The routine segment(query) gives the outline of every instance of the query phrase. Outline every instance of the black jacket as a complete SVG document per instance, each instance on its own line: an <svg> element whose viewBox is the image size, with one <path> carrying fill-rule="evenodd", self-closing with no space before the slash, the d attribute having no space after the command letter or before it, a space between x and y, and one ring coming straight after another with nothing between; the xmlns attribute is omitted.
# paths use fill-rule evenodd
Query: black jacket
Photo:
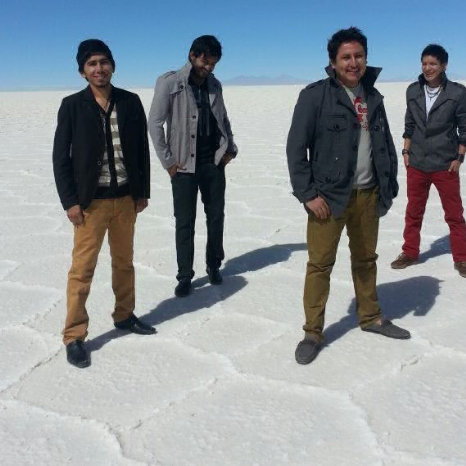
<svg viewBox="0 0 466 466"><path fill-rule="evenodd" d="M463 85L450 81L444 75L442 89L431 109L427 118L424 86L425 80L421 74L418 81L409 86L406 93L407 108L405 118L405 129L403 137L411 140L409 163L411 167L427 172L447 170L453 160L457 158L459 144L466 145L466 89Z"/></svg>
<svg viewBox="0 0 466 466"><path fill-rule="evenodd" d="M329 206L334 217L338 217L342 215L348 203L353 186L353 180L356 168L360 126L356 112L345 90L336 79L331 66L326 69L330 77L307 86L300 94L295 108L287 143L287 158L293 192L300 202L304 203L318 196L323 197ZM398 194L397 171L397 158L383 103L383 97L373 86L381 68L368 67L361 81L364 88L367 103L369 128L371 138L373 167L379 194L378 215L383 216L392 205L392 199Z"/></svg>
<svg viewBox="0 0 466 466"><path fill-rule="evenodd" d="M56 185L61 202L65 211L77 203L84 209L88 207L94 196L98 185L105 148L105 136L98 107L89 85L86 89L64 98L58 113L58 120L53 149L53 166ZM127 91L112 87L112 94L117 110L117 117L124 162L128 177L130 192L134 199L150 198L150 156L147 135L147 124L143 107L137 95Z"/></svg>

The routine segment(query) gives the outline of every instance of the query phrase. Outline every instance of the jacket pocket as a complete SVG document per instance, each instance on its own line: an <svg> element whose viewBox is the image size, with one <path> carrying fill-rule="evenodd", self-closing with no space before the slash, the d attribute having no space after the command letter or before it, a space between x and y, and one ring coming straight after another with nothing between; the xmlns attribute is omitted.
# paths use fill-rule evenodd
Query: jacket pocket
<svg viewBox="0 0 466 466"><path fill-rule="evenodd" d="M346 115L332 115L327 118L326 127L327 131L338 134L342 132L347 130L348 126Z"/></svg>

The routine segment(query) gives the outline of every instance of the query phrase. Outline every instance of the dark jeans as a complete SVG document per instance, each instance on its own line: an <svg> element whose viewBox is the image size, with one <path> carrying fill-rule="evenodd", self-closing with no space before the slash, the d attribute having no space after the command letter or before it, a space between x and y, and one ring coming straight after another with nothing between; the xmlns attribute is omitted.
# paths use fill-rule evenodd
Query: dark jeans
<svg viewBox="0 0 466 466"><path fill-rule="evenodd" d="M223 165L217 166L212 163L207 163L196 166L196 173L178 173L171 179L174 205L174 213L176 221L176 244L178 269L177 280L194 277L193 265L194 253L194 241L197 199L198 190L200 190L206 216L207 232L206 263L209 268L219 268L222 260L224 259L223 238L225 194L225 174Z"/></svg>

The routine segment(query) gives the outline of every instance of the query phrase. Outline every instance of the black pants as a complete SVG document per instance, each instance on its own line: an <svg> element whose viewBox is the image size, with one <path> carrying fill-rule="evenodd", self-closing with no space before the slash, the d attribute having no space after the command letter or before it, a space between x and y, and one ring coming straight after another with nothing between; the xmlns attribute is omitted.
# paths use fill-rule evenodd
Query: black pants
<svg viewBox="0 0 466 466"><path fill-rule="evenodd" d="M223 240L225 193L225 179L224 166L211 163L196 165L196 173L178 173L171 179L174 205L174 213L176 221L176 243L178 270L177 279L191 278L195 275L193 270L194 250L194 241L197 199L198 190L200 190L206 216L207 232L206 259L206 265L211 268L219 268L224 257Z"/></svg>

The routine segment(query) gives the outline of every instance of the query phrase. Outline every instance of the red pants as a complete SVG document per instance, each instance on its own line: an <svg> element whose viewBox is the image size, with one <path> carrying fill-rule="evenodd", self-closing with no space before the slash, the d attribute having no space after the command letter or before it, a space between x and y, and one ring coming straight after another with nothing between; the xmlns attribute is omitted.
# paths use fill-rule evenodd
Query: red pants
<svg viewBox="0 0 466 466"><path fill-rule="evenodd" d="M419 255L421 226L431 184L433 183L438 191L445 215L445 220L450 228L450 244L454 262L466 261L466 228L460 191L459 173L445 171L425 172L408 166L407 173L407 191L408 203L406 208L403 252L410 258L417 259Z"/></svg>

